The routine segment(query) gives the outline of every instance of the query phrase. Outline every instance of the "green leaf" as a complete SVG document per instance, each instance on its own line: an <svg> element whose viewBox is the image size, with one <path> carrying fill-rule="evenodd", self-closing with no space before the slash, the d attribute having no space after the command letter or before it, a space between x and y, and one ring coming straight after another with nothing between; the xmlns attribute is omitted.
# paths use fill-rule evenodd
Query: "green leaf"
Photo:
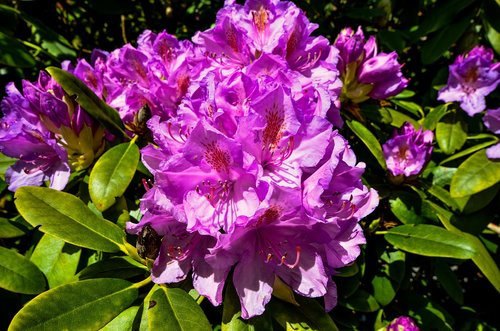
<svg viewBox="0 0 500 331"><path fill-rule="evenodd" d="M436 129L436 139L441 150L446 154L451 154L458 150L463 146L467 139L467 124L465 120L461 116L454 112L447 115L437 124Z"/></svg>
<svg viewBox="0 0 500 331"><path fill-rule="evenodd" d="M1 64L13 67L24 68L29 68L34 66L36 62L32 55L28 51L23 44L16 39L0 31L0 49L2 50L0 53L0 64Z"/></svg>
<svg viewBox="0 0 500 331"><path fill-rule="evenodd" d="M5 179L5 173L8 168L15 163L16 163L17 159L13 158L11 158L1 153L0 154L0 178Z"/></svg>
<svg viewBox="0 0 500 331"><path fill-rule="evenodd" d="M150 270L146 266L138 262L127 256L116 256L92 264L87 267L77 274L78 278L82 280L92 278L121 278L125 279L141 275Z"/></svg>
<svg viewBox="0 0 500 331"><path fill-rule="evenodd" d="M374 156L380 165L383 169L387 169L381 146L377 139L364 125L359 122L354 120L350 121L345 122L351 130L356 134L367 147Z"/></svg>
<svg viewBox="0 0 500 331"><path fill-rule="evenodd" d="M417 225L405 225L399 226L389 229L384 236L386 240L397 248L401 249L408 252L420 255L435 257L447 257L461 259L466 259L471 258L477 253L470 241L468 239L437 226L424 224Z"/></svg>
<svg viewBox="0 0 500 331"><path fill-rule="evenodd" d="M488 159L485 150L481 150L471 156L459 166L452 179L450 186L450 192L452 197L465 197L482 191L494 185L500 181L500 162L495 162Z"/></svg>
<svg viewBox="0 0 500 331"><path fill-rule="evenodd" d="M423 116L423 112L422 107L414 102L409 101L405 100L391 99L391 102L400 107L408 111L412 114L418 117L422 117Z"/></svg>
<svg viewBox="0 0 500 331"><path fill-rule="evenodd" d="M149 330L163 330L176 331L205 330L210 331L212 328L203 311L196 303L187 292L179 288L174 288L160 287L151 295L148 305L147 318Z"/></svg>
<svg viewBox="0 0 500 331"><path fill-rule="evenodd" d="M34 226L41 225L40 231L54 236L74 245L106 252L116 252L121 249L126 252L123 244L125 241L125 235L124 231L114 224L99 217L92 212L82 201L72 194L62 192L48 188L38 187L20 187L15 194L15 204L18 210L27 222Z"/></svg>
<svg viewBox="0 0 500 331"><path fill-rule="evenodd" d="M452 299L460 305L464 305L464 295L460 284L457 277L446 263L440 260L432 261L434 268L434 272L444 290L448 293Z"/></svg>
<svg viewBox="0 0 500 331"><path fill-rule="evenodd" d="M117 330L122 331L133 331L134 321L139 310L139 306L132 306L122 312L102 328L101 327L100 331L113 331Z"/></svg>
<svg viewBox="0 0 500 331"><path fill-rule="evenodd" d="M424 218L420 214L420 203L416 202L421 200L411 194L404 192L395 192L394 194L395 198L388 199L392 213L404 224L417 224L424 223Z"/></svg>
<svg viewBox="0 0 500 331"><path fill-rule="evenodd" d="M103 211L109 208L115 203L115 199L123 195L133 178L140 158L139 149L135 143L124 143L113 147L100 157L93 168L89 180L89 192L92 200L98 210Z"/></svg>
<svg viewBox="0 0 500 331"><path fill-rule="evenodd" d="M500 32L500 23L498 19L499 16L500 18L500 5L494 0L484 0L483 3L483 14L486 19L491 26L493 28L498 32Z"/></svg>
<svg viewBox="0 0 500 331"><path fill-rule="evenodd" d="M402 33L398 31L380 30L378 33L378 39L383 43L390 49L398 52L399 53L403 52L403 48L404 49L406 45L406 41L403 34Z"/></svg>
<svg viewBox="0 0 500 331"><path fill-rule="evenodd" d="M4 218L0 218L0 238L13 238L21 236L23 236L26 232L19 224L13 221Z"/></svg>
<svg viewBox="0 0 500 331"><path fill-rule="evenodd" d="M500 187L500 182L495 185L487 189L472 195L458 198L454 198L454 199L459 207L459 210L464 214L470 214L478 211L482 209L492 202L497 195L499 191Z"/></svg>
<svg viewBox="0 0 500 331"><path fill-rule="evenodd" d="M62 240L52 236L45 234L38 243L29 259L45 274L50 288L52 288L75 280L75 275L81 255L81 249L72 245L66 243Z"/></svg>
<svg viewBox="0 0 500 331"><path fill-rule="evenodd" d="M72 96L76 96L76 100L83 108L87 113L98 121L111 132L119 136L126 137L127 136L124 130L124 126L117 111L108 105L80 80L72 74L56 67L48 67L46 69L53 78L59 83L66 93Z"/></svg>
<svg viewBox="0 0 500 331"><path fill-rule="evenodd" d="M297 330L322 330L337 331L339 330L329 315L325 312L323 307L313 299L301 297L299 307L275 298L272 298L266 307L266 310L269 310L272 316L276 321L280 325L288 331Z"/></svg>
<svg viewBox="0 0 500 331"><path fill-rule="evenodd" d="M9 331L44 330L97 330L104 326L134 302L138 296L138 290L132 283L119 279L94 279L66 284L43 293L33 299L20 310L13 319L9 327Z"/></svg>
<svg viewBox="0 0 500 331"><path fill-rule="evenodd" d="M491 27L490 23L484 22L484 27L486 31L486 36L492 47L498 55L499 53L500 55L500 32Z"/></svg>
<svg viewBox="0 0 500 331"><path fill-rule="evenodd" d="M380 306L374 296L369 293L361 288L352 295L347 298L347 300L341 300L339 303L343 306L350 309L361 312L373 312L379 310Z"/></svg>
<svg viewBox="0 0 500 331"><path fill-rule="evenodd" d="M380 305L385 306L389 304L395 297L397 292L398 286L395 286L394 282L391 281L387 276L383 275L375 275L371 283L373 287L374 292L374 296L377 301Z"/></svg>
<svg viewBox="0 0 500 331"><path fill-rule="evenodd" d="M448 211L433 203L429 202L437 213L439 219L448 231L460 236L472 244L473 248L477 253L472 258L472 260L491 283L500 294L500 271L495 261L488 252L488 251L478 237L462 231L452 225L452 219L454 215Z"/></svg>
<svg viewBox="0 0 500 331"><path fill-rule="evenodd" d="M23 256L16 252L0 246L0 287L12 292L28 294L37 294L45 290L45 279L41 271L30 261Z"/></svg>
<svg viewBox="0 0 500 331"><path fill-rule="evenodd" d="M441 55L453 45L462 35L470 25L470 21L473 16L469 14L463 19L456 23L452 23L444 28L434 36L424 43L421 50L421 59L423 64L426 65L430 64L434 62L441 57Z"/></svg>
<svg viewBox="0 0 500 331"><path fill-rule="evenodd" d="M448 107L450 104L446 103L448 104L443 104L431 109L429 113L425 117L422 125L424 129L433 131L436 127L441 118L446 115L449 111L448 112Z"/></svg>
<svg viewBox="0 0 500 331"><path fill-rule="evenodd" d="M408 122L412 124L415 128L419 128L420 124L413 118L401 112L391 108L386 108L389 112L391 116L392 120L391 125L396 128L399 128L403 126L405 122Z"/></svg>
<svg viewBox="0 0 500 331"><path fill-rule="evenodd" d="M389 98L390 100L397 99L404 99L413 97L416 93L415 92L411 90L405 89L395 96Z"/></svg>
<svg viewBox="0 0 500 331"><path fill-rule="evenodd" d="M471 154L488 147L493 145L498 142L498 139L494 139L489 141L485 142L472 146L452 155L449 157L441 161L439 164L442 165L449 162L463 157Z"/></svg>

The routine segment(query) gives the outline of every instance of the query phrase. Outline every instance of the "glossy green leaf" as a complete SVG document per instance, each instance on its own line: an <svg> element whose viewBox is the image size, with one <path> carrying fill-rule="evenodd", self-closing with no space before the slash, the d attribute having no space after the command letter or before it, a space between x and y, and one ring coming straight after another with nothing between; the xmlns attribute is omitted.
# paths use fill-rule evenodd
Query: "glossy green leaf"
<svg viewBox="0 0 500 331"><path fill-rule="evenodd" d="M81 280L92 278L121 278L125 279L141 275L150 270L146 266L138 262L127 256L117 256L96 262L90 265L78 273L77 277Z"/></svg>
<svg viewBox="0 0 500 331"><path fill-rule="evenodd" d="M0 288L2 288L12 292L28 294L37 294L45 290L46 283L42 272L30 261L23 256L16 252L0 246Z"/></svg>
<svg viewBox="0 0 500 331"><path fill-rule="evenodd" d="M148 330L190 331L192 330L209 331L213 329L203 311L191 297L187 292L179 288L174 288L160 287L152 294L149 300L147 314Z"/></svg>
<svg viewBox="0 0 500 331"><path fill-rule="evenodd" d="M109 208L115 203L115 199L123 195L131 181L135 173L140 157L139 149L135 143L124 143L113 147L100 157L94 166L90 175L89 182L89 190L90 196L98 210L103 211Z"/></svg>
<svg viewBox="0 0 500 331"><path fill-rule="evenodd" d="M432 185L443 187L449 185L450 185L453 176L457 169L457 168L446 167L442 166L438 166L432 169Z"/></svg>
<svg viewBox="0 0 500 331"><path fill-rule="evenodd" d="M5 171L18 160L14 158L11 158L1 153L0 154L0 178L4 179L5 177Z"/></svg>
<svg viewBox="0 0 500 331"><path fill-rule="evenodd" d="M468 239L437 226L424 224L417 225L405 225L399 226L389 229L384 236L386 240L397 248L401 249L408 252L420 255L436 257L447 257L461 259L465 259L472 258L477 253L472 244Z"/></svg>
<svg viewBox="0 0 500 331"><path fill-rule="evenodd" d="M441 161L439 164L442 165L451 161L456 160L465 156L469 155L478 151L484 149L497 143L499 139L495 139L486 142L480 143L476 145L472 146L452 155L449 157Z"/></svg>
<svg viewBox="0 0 500 331"><path fill-rule="evenodd" d="M488 159L485 150L481 150L471 156L459 166L452 179L450 186L450 192L452 197L465 197L482 191L494 185L500 181L500 162L496 162Z"/></svg>
<svg viewBox="0 0 500 331"><path fill-rule="evenodd" d="M264 313L263 315L257 316L247 320L241 318L240 301L233 286L226 286L223 304L223 311L221 329L223 331L250 331L269 330L273 330L272 325L272 321L268 313Z"/></svg>
<svg viewBox="0 0 500 331"><path fill-rule="evenodd" d="M417 224L424 223L424 218L420 215L419 206L420 204L416 201L421 200L412 195L405 192L395 192L394 198L389 199L390 208L393 214L404 224Z"/></svg>
<svg viewBox="0 0 500 331"><path fill-rule="evenodd" d="M422 107L414 102L405 100L391 99L391 102L400 107L406 110L412 114L418 117L422 117L423 113Z"/></svg>
<svg viewBox="0 0 500 331"><path fill-rule="evenodd" d="M396 128L399 128L403 126L405 122L408 122L412 124L415 128L419 128L420 124L413 118L401 112L391 108L386 108L389 112L391 116L392 120L391 125Z"/></svg>
<svg viewBox="0 0 500 331"><path fill-rule="evenodd" d="M485 22L484 21L484 25L486 32L486 36L492 47L498 55L499 53L500 55L500 32L494 29L489 23Z"/></svg>
<svg viewBox="0 0 500 331"><path fill-rule="evenodd" d="M325 312L323 307L313 299L301 297L302 298L298 298L300 306L299 307L275 298L270 301L266 307L266 310L269 310L272 316L278 324L288 331L295 330L322 330L337 331L339 330L329 315Z"/></svg>
<svg viewBox="0 0 500 331"><path fill-rule="evenodd" d="M45 275L49 284L49 288L53 288L60 285L76 280L75 276L81 253L81 249L70 244L66 243L62 240L47 234L45 234L38 243L33 252L30 259Z"/></svg>
<svg viewBox="0 0 500 331"><path fill-rule="evenodd" d="M0 31L0 49L2 50L0 53L0 64L13 67L25 68L29 68L34 66L36 62L31 53L27 50L23 44L16 39Z"/></svg>
<svg viewBox="0 0 500 331"><path fill-rule="evenodd" d="M434 130L441 119L444 116L448 113L448 108L449 104L443 104L431 109L429 113L426 115L422 124L423 128L427 130Z"/></svg>
<svg viewBox="0 0 500 331"><path fill-rule="evenodd" d="M43 293L36 297L23 307L13 319L9 327L9 331L44 330L97 330L104 326L108 323L134 302L138 296L138 290L132 283L119 279L94 279L66 284Z"/></svg>
<svg viewBox="0 0 500 331"><path fill-rule="evenodd" d="M388 277L384 275L375 275L371 282L373 289L374 293L374 297L380 305L385 306L389 304L393 300L396 295L398 287Z"/></svg>
<svg viewBox="0 0 500 331"><path fill-rule="evenodd" d="M345 122L351 130L356 134L367 147L376 159L382 168L386 170L386 165L381 146L377 139L364 125L359 122L354 120L350 121Z"/></svg>
<svg viewBox="0 0 500 331"><path fill-rule="evenodd" d="M458 150L463 146L467 139L467 124L465 120L461 116L456 113L451 113L442 118L442 120L436 125L436 140L438 144L442 151L446 154L451 154Z"/></svg>
<svg viewBox="0 0 500 331"><path fill-rule="evenodd" d="M40 231L54 236L74 245L106 252L116 252L123 248L123 244L125 240L125 235L124 231L114 224L99 217L92 212L82 201L72 194L62 192L48 188L38 187L20 187L15 194L15 204L18 210L25 220L35 227L41 224Z"/></svg>
<svg viewBox="0 0 500 331"><path fill-rule="evenodd" d="M26 232L19 224L13 221L4 218L0 218L0 238L13 238L23 236Z"/></svg>
<svg viewBox="0 0 500 331"><path fill-rule="evenodd" d="M83 108L87 113L98 121L111 132L117 135L125 137L127 136L124 130L124 126L117 111L108 105L101 99L88 87L80 80L72 74L57 67L48 67L46 69L53 78L59 83L66 93L72 96L76 96L76 100Z"/></svg>
<svg viewBox="0 0 500 331"><path fill-rule="evenodd" d="M100 331L113 331L117 330L122 331L132 331L134 326L134 321L139 310L139 306L132 306L122 312L102 328L101 327Z"/></svg>
<svg viewBox="0 0 500 331"><path fill-rule="evenodd" d="M491 256L479 238L466 232L462 231L454 226L451 219L455 216L452 213L433 203L429 202L437 214L439 219L447 230L461 237L470 242L477 253L472 258L472 260L495 288L500 293L500 270L495 261Z"/></svg>
<svg viewBox="0 0 500 331"><path fill-rule="evenodd" d="M412 97L416 94L415 92L411 90L405 89L395 96L391 97L390 100L397 99L404 99Z"/></svg>
<svg viewBox="0 0 500 331"><path fill-rule="evenodd" d="M467 15L467 16L458 22L450 24L441 30L434 36L427 41L422 47L421 52L421 59L423 64L426 65L430 64L436 61L446 50L460 38L470 24L471 15Z"/></svg>
<svg viewBox="0 0 500 331"><path fill-rule="evenodd" d="M427 192L438 199L446 205L454 210L459 210L460 208L457 202L454 198L452 198L449 192L441 187L433 185L424 186L426 187Z"/></svg>
<svg viewBox="0 0 500 331"><path fill-rule="evenodd" d="M464 295L460 284L457 277L447 264L443 261L437 260L433 260L434 273L444 289L452 299L460 305L463 305L464 301Z"/></svg>

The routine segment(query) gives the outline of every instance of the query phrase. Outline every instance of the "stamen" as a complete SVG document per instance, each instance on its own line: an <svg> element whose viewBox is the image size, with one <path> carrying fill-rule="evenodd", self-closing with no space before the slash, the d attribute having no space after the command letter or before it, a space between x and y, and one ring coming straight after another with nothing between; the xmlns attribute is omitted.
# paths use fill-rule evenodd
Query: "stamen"
<svg viewBox="0 0 500 331"><path fill-rule="evenodd" d="M301 247L297 245L296 248L296 259L294 263L292 264L290 264L286 263L283 259L283 264L290 268L291 269L295 267L299 264L300 260L301 251Z"/></svg>

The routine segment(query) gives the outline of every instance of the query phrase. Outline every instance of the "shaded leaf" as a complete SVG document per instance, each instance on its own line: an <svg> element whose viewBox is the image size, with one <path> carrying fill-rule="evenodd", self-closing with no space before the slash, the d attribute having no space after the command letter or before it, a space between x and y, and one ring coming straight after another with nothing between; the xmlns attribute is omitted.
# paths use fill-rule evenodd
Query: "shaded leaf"
<svg viewBox="0 0 500 331"><path fill-rule="evenodd" d="M0 31L0 49L2 50L0 53L0 64L6 65L11 67L28 68L32 67L37 63L33 57L21 42L14 38Z"/></svg>
<svg viewBox="0 0 500 331"><path fill-rule="evenodd" d="M431 109L430 111L425 117L422 125L424 129L429 130L434 130L441 119L444 116L449 112L448 109L449 104L443 104Z"/></svg>
<svg viewBox="0 0 500 331"><path fill-rule="evenodd" d="M125 235L124 231L114 224L101 218L96 215L79 199L73 195L48 188L38 187L20 187L15 194L15 204L18 210L25 220L34 226L41 225L40 231L50 234L67 242L75 245L106 252L116 252L123 248L123 244L125 240Z"/></svg>
<svg viewBox="0 0 500 331"><path fill-rule="evenodd" d="M363 312L373 312L381 308L374 296L369 293L363 289L359 288L355 293L345 300L340 300L339 303L345 307L356 311Z"/></svg>
<svg viewBox="0 0 500 331"><path fill-rule="evenodd" d="M12 292L28 294L37 294L45 290L46 283L42 272L30 261L18 253L14 251L0 246L0 287Z"/></svg>
<svg viewBox="0 0 500 331"><path fill-rule="evenodd" d="M457 277L446 263L442 261L438 260L433 261L434 272L439 281L444 289L452 299L460 305L463 305L464 301L464 295L460 284Z"/></svg>
<svg viewBox="0 0 500 331"><path fill-rule="evenodd" d="M146 266L138 262L127 256L117 256L96 262L90 265L78 273L78 278L82 280L92 278L121 278L125 279L141 275L150 270Z"/></svg>
<svg viewBox="0 0 500 331"><path fill-rule="evenodd" d="M13 238L17 237L22 236L27 232L19 224L13 221L4 218L0 218L0 238Z"/></svg>
<svg viewBox="0 0 500 331"><path fill-rule="evenodd" d="M470 24L470 21L473 15L467 15L465 18L456 23L453 23L445 27L434 36L427 41L422 47L421 52L421 60L424 65L430 64L434 62L460 38Z"/></svg>

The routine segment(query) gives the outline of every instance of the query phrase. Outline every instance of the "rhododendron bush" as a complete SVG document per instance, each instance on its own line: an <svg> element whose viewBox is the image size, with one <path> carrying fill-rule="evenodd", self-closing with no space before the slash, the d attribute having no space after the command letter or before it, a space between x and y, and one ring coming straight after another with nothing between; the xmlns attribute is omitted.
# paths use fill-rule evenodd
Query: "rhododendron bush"
<svg viewBox="0 0 500 331"><path fill-rule="evenodd" d="M498 267L500 163L500 108L498 88L500 81L500 29L494 15L500 13L500 6L494 0L409 4L386 1L316 4L275 0L203 1L188 5L149 1L54 3L57 25L35 11L36 6L0 5L0 15L8 17L0 33L2 77L6 89L1 101L0 136L1 167L0 280L3 327L13 330L359 330L497 330L498 317L491 303L499 299L500 271ZM151 12L156 5L162 12Z"/></svg>

